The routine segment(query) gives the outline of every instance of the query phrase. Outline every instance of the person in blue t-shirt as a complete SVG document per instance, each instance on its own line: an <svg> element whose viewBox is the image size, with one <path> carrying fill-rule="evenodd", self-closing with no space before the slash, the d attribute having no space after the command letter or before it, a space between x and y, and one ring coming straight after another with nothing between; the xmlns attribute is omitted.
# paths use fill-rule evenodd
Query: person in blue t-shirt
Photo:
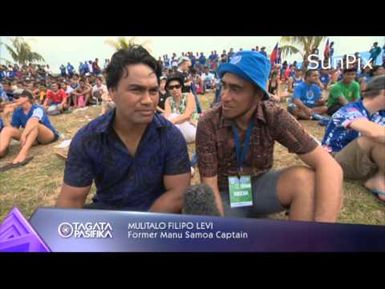
<svg viewBox="0 0 385 289"><path fill-rule="evenodd" d="M2 102L7 102L9 100L7 95L2 84L0 82L0 106Z"/></svg>
<svg viewBox="0 0 385 289"><path fill-rule="evenodd" d="M302 70L295 67L294 68L294 75L289 77L288 84L288 93L292 95L296 87L300 84L304 82Z"/></svg>
<svg viewBox="0 0 385 289"><path fill-rule="evenodd" d="M20 141L21 148L18 154L12 163L15 164L24 162L27 158L30 148L35 144L48 144L58 139L59 134L50 122L47 115L42 107L37 105L32 104L33 100L33 94L25 89L15 94L16 99L15 103L7 106L4 110L4 117L7 118L10 113L14 110L10 126L5 126L0 134L0 157L5 156L8 150L9 145L12 139L15 139Z"/></svg>
<svg viewBox="0 0 385 289"><path fill-rule="evenodd" d="M372 47L371 48L369 52L370 53L369 62L371 62L372 65L376 65L377 59L377 58L381 53L381 49L378 45L378 42L374 42Z"/></svg>
<svg viewBox="0 0 385 289"><path fill-rule="evenodd" d="M364 186L376 195L379 199L385 203L385 97L385 75L374 77L369 83L363 95L363 100L347 104L338 110L333 116L327 127L322 143L326 150L332 154L343 169L345 178L353 179L364 180Z"/></svg>
<svg viewBox="0 0 385 289"><path fill-rule="evenodd" d="M74 69L73 65L68 62L67 67L67 71L69 76L72 77L74 74Z"/></svg>
<svg viewBox="0 0 385 289"><path fill-rule="evenodd" d="M0 67L0 81L1 81L6 78L6 75L2 67Z"/></svg>
<svg viewBox="0 0 385 289"><path fill-rule="evenodd" d="M319 75L320 84L323 84L319 86L323 88L324 89L329 89L331 81L329 73L329 71L325 69L320 69L320 77Z"/></svg>
<svg viewBox="0 0 385 289"><path fill-rule="evenodd" d="M67 73L66 72L66 67L62 64L60 67L61 75L62 77L66 77Z"/></svg>
<svg viewBox="0 0 385 289"><path fill-rule="evenodd" d="M85 74L84 70L84 66L82 62L80 62L79 65L78 70L80 75L83 76Z"/></svg>
<svg viewBox="0 0 385 289"><path fill-rule="evenodd" d="M319 81L319 75L317 70L308 70L305 74L305 81L297 85L294 91L291 101L289 101L288 110L290 113L298 119L303 119L307 120L312 119L319 115L326 113L327 107L325 104L325 100L321 97L322 93L320 88L317 84Z"/></svg>
<svg viewBox="0 0 385 289"><path fill-rule="evenodd" d="M202 51L199 58L199 62L202 66L206 64L206 58L203 53Z"/></svg>
<svg viewBox="0 0 385 289"><path fill-rule="evenodd" d="M9 70L8 77L8 78L13 80L14 79L16 78L16 70L14 69L10 71Z"/></svg>

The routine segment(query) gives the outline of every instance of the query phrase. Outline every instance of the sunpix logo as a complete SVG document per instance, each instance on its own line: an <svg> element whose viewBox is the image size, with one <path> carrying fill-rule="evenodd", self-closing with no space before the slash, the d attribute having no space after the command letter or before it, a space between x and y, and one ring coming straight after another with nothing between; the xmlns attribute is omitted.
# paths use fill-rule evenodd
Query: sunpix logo
<svg viewBox="0 0 385 289"><path fill-rule="evenodd" d="M97 239L103 239L112 238L112 225L108 222L61 222L58 227L58 234L63 238L76 238Z"/></svg>
<svg viewBox="0 0 385 289"><path fill-rule="evenodd" d="M373 68L372 65L373 64L371 59L367 59L360 57L357 58L356 55L346 55L346 60L343 58L334 57L332 61L329 57L326 61L315 54L310 54L307 59L309 63L309 64L308 68L313 70L314 69L329 69L334 68L338 66L339 62L342 69L349 69L353 64L358 63L358 67L362 67L362 65L364 70L367 67L371 69ZM322 61L319 62L318 59Z"/></svg>

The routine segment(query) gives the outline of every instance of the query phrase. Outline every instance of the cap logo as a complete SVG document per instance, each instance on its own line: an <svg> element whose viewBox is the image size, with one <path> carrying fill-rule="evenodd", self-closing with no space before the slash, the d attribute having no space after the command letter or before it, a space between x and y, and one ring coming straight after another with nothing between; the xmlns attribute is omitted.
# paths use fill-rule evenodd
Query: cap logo
<svg viewBox="0 0 385 289"><path fill-rule="evenodd" d="M242 56L238 55L239 56L235 56L231 59L230 63L235 65L236 64L240 62L242 58Z"/></svg>

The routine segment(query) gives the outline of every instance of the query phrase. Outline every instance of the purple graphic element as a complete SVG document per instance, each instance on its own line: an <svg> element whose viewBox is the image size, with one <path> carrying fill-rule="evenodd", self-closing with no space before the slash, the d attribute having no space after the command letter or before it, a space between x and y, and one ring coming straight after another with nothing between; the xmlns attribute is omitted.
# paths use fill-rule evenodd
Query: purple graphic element
<svg viewBox="0 0 385 289"><path fill-rule="evenodd" d="M0 226L0 252L50 252L50 250L45 244L33 228L23 216L19 210L15 206L9 213L6 217L3 222Z"/></svg>

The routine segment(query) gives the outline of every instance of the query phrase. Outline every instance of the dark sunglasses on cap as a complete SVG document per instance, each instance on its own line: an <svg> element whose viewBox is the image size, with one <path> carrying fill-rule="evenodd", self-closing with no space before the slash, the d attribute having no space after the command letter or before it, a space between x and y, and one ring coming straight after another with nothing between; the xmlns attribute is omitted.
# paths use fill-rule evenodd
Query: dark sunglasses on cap
<svg viewBox="0 0 385 289"><path fill-rule="evenodd" d="M166 88L169 90L173 90L174 88L179 89L181 88L181 85L179 84L177 85L171 85Z"/></svg>

